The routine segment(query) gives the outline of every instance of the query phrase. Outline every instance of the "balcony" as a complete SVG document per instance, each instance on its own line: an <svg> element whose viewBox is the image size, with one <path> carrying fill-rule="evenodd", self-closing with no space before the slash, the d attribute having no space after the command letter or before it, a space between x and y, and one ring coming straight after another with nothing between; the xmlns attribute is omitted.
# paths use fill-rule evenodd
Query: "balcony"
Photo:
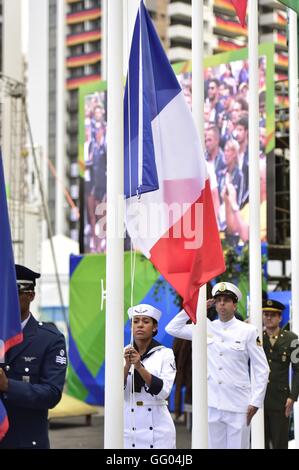
<svg viewBox="0 0 299 470"><path fill-rule="evenodd" d="M245 41L235 40L226 40L222 38L219 38L217 44L214 48L214 52L220 53L225 52L227 52L240 49L241 48L246 47Z"/></svg>
<svg viewBox="0 0 299 470"><path fill-rule="evenodd" d="M186 61L191 60L192 56L192 52L190 48L178 47L170 47L167 54L168 54L168 58L171 63Z"/></svg>
<svg viewBox="0 0 299 470"><path fill-rule="evenodd" d="M287 23L286 13L284 12L276 12L274 11L269 13L261 14L259 18L259 25L262 26L276 29L285 30Z"/></svg>
<svg viewBox="0 0 299 470"><path fill-rule="evenodd" d="M188 4L184 3L177 1L179 2L170 3L168 7L168 14L170 18L173 17L185 21L191 18L192 14L192 6Z"/></svg>
<svg viewBox="0 0 299 470"><path fill-rule="evenodd" d="M79 88L82 85L89 83L98 81L100 82L102 78L100 74L92 74L90 75L83 75L80 77L71 77L67 79L66 86L67 90L75 90Z"/></svg>
<svg viewBox="0 0 299 470"><path fill-rule="evenodd" d="M68 121L66 126L68 134L73 135L74 135L78 133L78 121L77 119L73 119L69 121Z"/></svg>
<svg viewBox="0 0 299 470"><path fill-rule="evenodd" d="M191 27L178 25L173 25L168 27L168 37L170 41L174 39L184 41L190 42L192 39L192 31Z"/></svg>
<svg viewBox="0 0 299 470"><path fill-rule="evenodd" d="M70 113L77 113L78 111L78 99L77 99L72 96L67 102L67 111Z"/></svg>
<svg viewBox="0 0 299 470"><path fill-rule="evenodd" d="M230 38L247 37L248 31L247 33L247 29L242 27L240 23L236 20L232 20L218 16L215 16L212 20L211 22L213 26L214 35L215 34L221 36L225 36Z"/></svg>
<svg viewBox="0 0 299 470"><path fill-rule="evenodd" d="M88 21L95 20L101 17L102 13L100 8L95 8L93 9L83 10L79 12L71 13L67 14L66 20L66 24L71 25Z"/></svg>
<svg viewBox="0 0 299 470"><path fill-rule="evenodd" d="M277 50L288 51L287 43L287 39L286 34L278 31L274 31L266 34L262 34L260 37L260 42L263 43L274 43L276 51Z"/></svg>
<svg viewBox="0 0 299 470"><path fill-rule="evenodd" d="M286 8L283 4L276 0L259 0L259 4L260 6L264 6L270 8L276 9L285 10Z"/></svg>
<svg viewBox="0 0 299 470"><path fill-rule="evenodd" d="M102 38L102 34L99 28L95 30L89 31L85 31L68 35L66 41L66 45L69 47L81 44L98 41Z"/></svg>
<svg viewBox="0 0 299 470"><path fill-rule="evenodd" d="M78 155L78 143L75 141L71 141L67 143L67 155L73 159Z"/></svg>
<svg viewBox="0 0 299 470"><path fill-rule="evenodd" d="M86 54L82 54L78 56L72 56L67 58L66 60L66 64L68 68L73 68L80 67L86 65L95 64L101 61L102 57L100 52L93 52Z"/></svg>
<svg viewBox="0 0 299 470"><path fill-rule="evenodd" d="M274 60L275 68L283 71L288 72L288 56L286 53L282 53L275 53L274 56Z"/></svg>
<svg viewBox="0 0 299 470"><path fill-rule="evenodd" d="M214 0L214 12L217 13L224 14L235 18L236 14L234 7L230 1L231 0Z"/></svg>

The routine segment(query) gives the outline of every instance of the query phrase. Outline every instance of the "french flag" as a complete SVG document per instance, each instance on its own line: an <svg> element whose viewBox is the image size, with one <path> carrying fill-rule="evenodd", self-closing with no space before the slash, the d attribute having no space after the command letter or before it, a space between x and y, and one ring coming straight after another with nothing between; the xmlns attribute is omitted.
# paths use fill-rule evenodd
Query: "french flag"
<svg viewBox="0 0 299 470"><path fill-rule="evenodd" d="M15 268L10 229L6 196L2 157L0 152L0 283L1 287L0 306L0 368L5 359L5 354L9 349L22 341L23 337L21 326L21 320L18 293L17 289ZM8 421L3 404L0 399L0 440L4 437L8 429Z"/></svg>
<svg viewBox="0 0 299 470"><path fill-rule="evenodd" d="M135 248L140 250L183 298L183 305L193 322L196 322L196 311L199 287L224 271L225 267L213 205L206 164L196 127L180 86L167 58L146 8L141 0L133 35L125 95L125 175L126 221L127 229Z"/></svg>

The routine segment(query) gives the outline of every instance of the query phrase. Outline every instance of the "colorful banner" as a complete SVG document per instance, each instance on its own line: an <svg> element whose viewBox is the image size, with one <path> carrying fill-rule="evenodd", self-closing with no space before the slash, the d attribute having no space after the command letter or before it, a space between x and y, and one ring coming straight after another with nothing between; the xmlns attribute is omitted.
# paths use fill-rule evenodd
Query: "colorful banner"
<svg viewBox="0 0 299 470"><path fill-rule="evenodd" d="M82 256L71 256L70 267L70 296L69 319L70 323L69 342L69 365L67 379L67 393L90 404L103 405L104 399L104 382L105 332L106 258L105 254L95 254ZM143 303L148 303L162 310L163 314L159 323L159 332L155 338L166 346L171 347L173 338L165 333L165 326L178 311L177 297L173 290L160 276L151 263L141 255L137 255L134 288L134 304ZM130 306L131 290L130 291L131 253L125 253L125 303L124 307L125 319L124 345L130 344L130 324L127 315L127 310Z"/></svg>
<svg viewBox="0 0 299 470"><path fill-rule="evenodd" d="M293 9L299 16L299 5L298 0L278 0L287 7Z"/></svg>

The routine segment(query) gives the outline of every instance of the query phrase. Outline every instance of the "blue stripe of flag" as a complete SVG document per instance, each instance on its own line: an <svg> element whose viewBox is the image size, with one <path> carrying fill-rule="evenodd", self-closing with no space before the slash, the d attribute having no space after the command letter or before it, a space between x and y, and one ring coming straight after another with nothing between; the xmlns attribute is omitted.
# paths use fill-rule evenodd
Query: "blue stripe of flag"
<svg viewBox="0 0 299 470"><path fill-rule="evenodd" d="M124 122L125 182L125 194L127 198L139 194L159 189L152 129L152 122L164 108L181 90L180 86L170 65L149 15L142 1L141 2L134 29L129 62L129 67L125 93L124 108ZM142 184L140 185L138 179L138 148L139 126L139 108L141 104L143 109L142 139L143 143L143 149ZM142 75L143 87L142 96L143 102L139 104L139 78L140 54L142 54ZM140 30L142 41L142 50L140 50Z"/></svg>

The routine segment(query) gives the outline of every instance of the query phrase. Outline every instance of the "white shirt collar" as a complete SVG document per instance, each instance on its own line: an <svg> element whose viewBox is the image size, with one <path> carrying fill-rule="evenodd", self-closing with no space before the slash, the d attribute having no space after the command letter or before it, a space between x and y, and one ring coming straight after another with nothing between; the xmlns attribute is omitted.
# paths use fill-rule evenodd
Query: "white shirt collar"
<svg viewBox="0 0 299 470"><path fill-rule="evenodd" d="M226 322L221 321L219 317L219 321L222 327L225 328L229 328L236 320L235 315L232 319Z"/></svg>
<svg viewBox="0 0 299 470"><path fill-rule="evenodd" d="M29 315L25 320L21 322L21 327L23 331L25 327L29 320L31 316L31 312Z"/></svg>

